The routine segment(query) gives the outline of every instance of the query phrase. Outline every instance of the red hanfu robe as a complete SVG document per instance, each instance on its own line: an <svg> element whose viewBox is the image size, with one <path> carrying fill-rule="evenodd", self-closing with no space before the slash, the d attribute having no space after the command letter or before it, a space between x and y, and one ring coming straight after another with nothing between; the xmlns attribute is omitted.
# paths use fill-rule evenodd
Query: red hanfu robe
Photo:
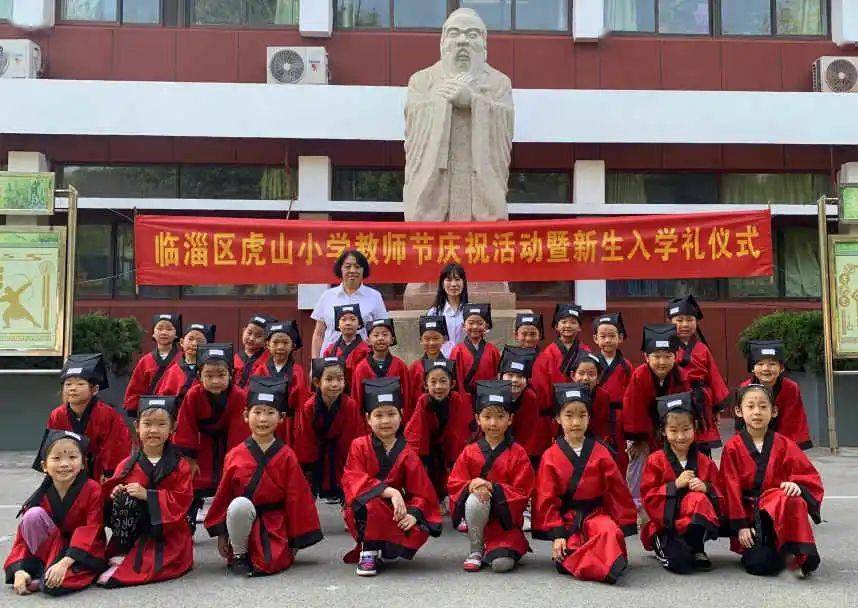
<svg viewBox="0 0 858 608"><path fill-rule="evenodd" d="M252 356L247 354L244 350L234 354L233 365L234 372L233 375L233 382L238 386L242 388L246 388L253 373L254 368L257 364L264 365L267 361L270 355L269 351L263 348Z"/></svg>
<svg viewBox="0 0 858 608"><path fill-rule="evenodd" d="M685 373L694 396L695 400L699 400L703 407L703 429L696 434L696 442L699 447L713 449L722 446L718 425L717 413L724 407L724 403L729 396L730 392L719 370L709 347L696 336L692 336L687 345L680 347L676 354L676 363Z"/></svg>
<svg viewBox="0 0 858 608"><path fill-rule="evenodd" d="M651 452L657 449L658 416L656 402L656 397L671 394L690 391L690 387L684 373L678 367L674 367L669 373L663 384L659 383L655 375L645 362L637 367L633 373L623 401L623 414L622 418L625 438L632 441L647 440Z"/></svg>
<svg viewBox="0 0 858 608"><path fill-rule="evenodd" d="M617 450L616 459L622 473L625 474L628 467L628 457L625 447L625 440L623 428L623 397L630 382L634 369L631 363L623 356L622 352L618 350L612 362L608 364L604 357L600 355L603 365L603 370L599 379L599 385L609 394L611 409L610 425L614 430L612 434L615 438L613 444Z"/></svg>
<svg viewBox="0 0 858 608"><path fill-rule="evenodd" d="M196 370L196 364L192 368L184 361L183 357L179 356L173 365L168 368L163 377L156 390L156 394L160 395L175 396L177 399L177 404L180 409L185 397L191 388L200 385Z"/></svg>
<svg viewBox="0 0 858 608"><path fill-rule="evenodd" d="M294 414L310 396L311 392L308 386L308 377L303 367L290 356L287 364L278 371L273 361L270 357L263 361L257 362L252 371L252 376L284 378L288 379L288 409L286 413L286 420L278 427L277 434L287 445L291 445L293 432Z"/></svg>
<svg viewBox="0 0 858 608"><path fill-rule="evenodd" d="M473 436L475 431L473 410L470 397L452 390L447 398L439 402L424 393L418 398L415 410L404 430L405 437L410 447L417 452L426 467L439 498L446 496L448 475L460 454Z"/></svg>
<svg viewBox="0 0 858 608"><path fill-rule="evenodd" d="M612 413L616 410L612 409L610 395L602 387L596 386L592 393L592 401L588 433L610 448L614 453L618 466L622 465L619 457L619 452L625 452L625 442L623 437L617 434L617 428Z"/></svg>
<svg viewBox="0 0 858 608"><path fill-rule="evenodd" d="M379 440L371 433L353 441L342 480L345 497L344 520L357 544L344 558L345 563L355 563L362 549L369 551L380 550L383 558L391 559L400 557L411 560L430 535L440 536L442 528L438 497L419 457L407 444L404 436L400 435L388 454ZM409 513L417 519L417 524L407 532L403 532L394 521L392 503L379 495L390 486L401 492Z"/></svg>
<svg viewBox="0 0 858 608"><path fill-rule="evenodd" d="M686 465L682 466L670 446L666 443L664 448L649 455L641 479L641 497L643 506L650 518L641 530L641 541L646 550L653 551L653 538L671 528L680 536L686 534L690 525L697 525L705 529L705 539L718 539L720 526L720 509L723 503L723 494L721 490L717 467L709 457L693 448L689 450ZM675 481L684 470L690 470L708 486L705 493L676 488Z"/></svg>
<svg viewBox="0 0 858 608"><path fill-rule="evenodd" d="M218 396L210 395L202 385L196 385L189 391L180 410L173 441L178 449L185 455L196 460L200 470L194 479L194 490L197 497L211 496L217 487L227 452L247 437L251 433L243 418L243 412L247 403L247 391L231 384L225 393Z"/></svg>
<svg viewBox="0 0 858 608"><path fill-rule="evenodd" d="M314 495L324 498L335 498L342 499L343 494L340 482L352 441L356 438L365 435L367 431L365 420L357 405L347 394L343 394L328 407L318 393L308 398L296 412L292 446L301 464L309 474Z"/></svg>
<svg viewBox="0 0 858 608"><path fill-rule="evenodd" d="M352 378L351 397L358 405L359 409L363 412L363 381L369 378L392 377L398 377L400 381L400 386L403 403L403 427L407 422L411 412L405 410L412 402L412 395L410 383L410 377L406 364L400 359L388 353L386 359L380 362L373 359L371 354L358 363Z"/></svg>
<svg viewBox="0 0 858 608"><path fill-rule="evenodd" d="M516 408L512 424L512 432L515 439L527 452L534 470L538 468L539 460L544 452L552 443L558 432L558 426L555 420L553 410L553 402L541 402L535 390L528 384L515 402Z"/></svg>
<svg viewBox="0 0 858 608"><path fill-rule="evenodd" d="M194 497L192 476L190 466L173 445L167 442L162 457L154 466L141 450L135 450L120 466L116 474L103 485L103 494L105 505L111 505L110 493L117 486L138 483L147 489L146 506L149 526L146 533L137 538L134 545L105 585L109 588L144 584L179 578L193 568L193 542L187 515ZM107 558L113 557L120 552L111 540L107 548Z"/></svg>
<svg viewBox="0 0 858 608"><path fill-rule="evenodd" d="M408 369L409 371L409 384L411 391L411 396L413 403L409 404L403 409L408 409L409 413L409 418L413 412L417 402L422 395L426 393L425 379L424 362L429 358L425 355L412 362ZM440 352L436 360L444 361L447 358ZM458 390L454 381L451 390Z"/></svg>
<svg viewBox="0 0 858 608"><path fill-rule="evenodd" d="M175 343L166 357L161 357L157 348L141 357L135 366L126 389L123 406L129 415L136 418L139 398L144 395L151 395L158 394L158 389L162 382L167 371L182 356L178 347Z"/></svg>
<svg viewBox="0 0 858 608"><path fill-rule="evenodd" d="M457 378L457 391L473 395L476 390L476 381L496 379L501 356L499 351L494 344L482 340L478 347L474 346L470 339L466 337L464 342L457 344L450 353L449 359L455 361Z"/></svg>
<svg viewBox="0 0 858 608"><path fill-rule="evenodd" d="M62 595L83 589L93 583L97 577L107 566L105 559L105 538L100 485L82 471L69 488L64 498L60 498L52 481L47 476L32 496L24 503L21 512L36 506L43 508L51 517L57 528L41 545L36 554L30 552L19 528L4 565L6 584L13 584L15 572L25 570L33 580L42 579L46 570L64 557L71 557L76 561L67 571L61 587L43 589L49 595Z"/></svg>
<svg viewBox="0 0 858 608"><path fill-rule="evenodd" d="M543 350L539 353L534 361L530 383L536 392L541 402L550 406L553 402L554 396L553 385L570 381L571 368L580 353L589 352L589 348L576 339L568 349L558 337Z"/></svg>
<svg viewBox="0 0 858 608"><path fill-rule="evenodd" d="M346 382L345 393L350 395L351 391L352 381L355 369L360 362L371 355L371 349L368 343L360 338L359 334L351 343L346 344L340 335L337 341L329 345L322 354L323 357L335 356L344 359L345 363L345 378Z"/></svg>
<svg viewBox="0 0 858 608"><path fill-rule="evenodd" d="M794 381L781 375L776 381L772 391L775 398L775 405L778 409L778 415L772 419L769 425L770 429L779 433L796 442L803 451L812 448L813 444L811 440L807 417L799 385ZM746 386L752 383L761 384L757 378L753 377L744 381L741 386ZM738 427L743 428L743 422L738 418Z"/></svg>
<svg viewBox="0 0 858 608"><path fill-rule="evenodd" d="M576 578L614 583L627 565L627 550L624 537L637 533L636 510L627 486L608 448L591 438L585 438L579 457L562 436L543 455L537 476L533 504L533 538L552 541L558 538L566 538L569 555L557 564Z"/></svg>
<svg viewBox="0 0 858 608"><path fill-rule="evenodd" d="M788 553L799 556L800 562L809 571L818 567L819 557L808 516L816 523L821 523L820 511L824 490L819 473L795 442L776 432L769 430L765 437L762 452L758 452L747 430L741 430L727 442L722 452L720 477L725 499L725 515L732 533L731 548L736 554L744 551L737 538L738 530L755 527L755 505L773 521L775 549L782 555ZM801 489L801 496L787 497L779 484L787 481L795 482Z"/></svg>
<svg viewBox="0 0 858 608"><path fill-rule="evenodd" d="M493 484L490 517L484 531L485 549L483 559L488 564L500 557L511 557L517 562L531 549L522 530L524 512L533 492L535 477L527 452L508 435L493 451L484 438L468 445L457 459L449 477L447 488L450 496L453 523L456 527L464 519L466 502L470 493L468 489L470 482L477 477L487 480Z"/></svg>
<svg viewBox="0 0 858 608"><path fill-rule="evenodd" d="M249 437L230 451L226 458L223 475L204 524L212 537L225 535L227 510L232 500L240 496L248 498L256 508L257 516L252 527L248 544L248 551L254 574L273 574L289 568L294 560L294 552L317 543L323 538L318 515L309 485L304 476L295 453L278 438L264 453L253 438Z"/></svg>
<svg viewBox="0 0 858 608"><path fill-rule="evenodd" d="M68 430L85 436L90 440L86 457L88 475L100 483L102 476L111 477L117 466L130 451L131 441L129 430L122 415L111 406L93 397L79 419L68 404L60 405L51 411L45 429Z"/></svg>

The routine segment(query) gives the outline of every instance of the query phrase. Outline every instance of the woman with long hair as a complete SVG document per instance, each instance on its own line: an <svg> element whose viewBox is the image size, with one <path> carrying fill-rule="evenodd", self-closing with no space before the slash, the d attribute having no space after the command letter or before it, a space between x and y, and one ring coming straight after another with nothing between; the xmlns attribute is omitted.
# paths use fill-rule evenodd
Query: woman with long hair
<svg viewBox="0 0 858 608"><path fill-rule="evenodd" d="M434 303L427 313L429 315L445 317L449 334L448 340L442 347L441 351L445 357L449 355L455 345L462 342L464 338L463 317L463 308L468 300L467 280L464 268L459 263L448 263L440 272L437 291Z"/></svg>

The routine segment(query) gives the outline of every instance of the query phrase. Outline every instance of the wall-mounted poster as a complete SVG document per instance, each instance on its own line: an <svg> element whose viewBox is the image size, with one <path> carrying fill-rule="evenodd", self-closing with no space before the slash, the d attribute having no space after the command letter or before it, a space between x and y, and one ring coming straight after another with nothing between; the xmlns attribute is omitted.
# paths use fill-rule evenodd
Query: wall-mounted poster
<svg viewBox="0 0 858 608"><path fill-rule="evenodd" d="M0 214L9 215L50 215L54 212L55 177L54 173L50 172L35 173L11 172L0 172Z"/></svg>
<svg viewBox="0 0 858 608"><path fill-rule="evenodd" d="M0 227L0 356L61 356L63 349L63 312L65 277L66 228L62 227Z"/></svg>

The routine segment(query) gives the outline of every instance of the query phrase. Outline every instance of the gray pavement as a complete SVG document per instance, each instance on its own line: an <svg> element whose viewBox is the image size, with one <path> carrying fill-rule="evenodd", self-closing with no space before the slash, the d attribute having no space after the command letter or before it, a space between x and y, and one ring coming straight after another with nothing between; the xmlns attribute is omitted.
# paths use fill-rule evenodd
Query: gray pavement
<svg viewBox="0 0 858 608"><path fill-rule="evenodd" d="M828 607L858 606L858 560L855 556L858 527L858 449L845 449L840 457L830 456L826 450L814 450L811 454L825 481L827 498L823 505L824 523L815 529L822 558L821 569L809 580L799 581L787 573L776 579L759 579L742 572L737 557L729 552L726 539L709 546L715 567L714 572L681 577L666 572L642 550L638 537L629 538L630 567L617 586L581 582L556 574L551 564L549 543L534 540L533 550L513 574L496 575L486 571L473 575L462 571L461 562L467 549L466 538L446 525L442 538L430 540L412 563L397 563L375 579L356 578L352 567L341 563L341 556L352 546L336 507L318 503L326 538L321 543L299 554L296 564L284 574L259 579L239 579L228 576L216 550L216 542L197 531L195 569L179 581L121 590L92 589L58 600L44 597L16 598L9 588L0 589L0 606L38 606L42 605L168 607L199 606L281 606L300 601L302 608L321 606L455 606L461 608L473 606L580 607L632 606L636 608L676 606L712 607L751 606L758 608L795 606ZM35 489L40 477L28 469L32 454L0 452L0 557L6 558L14 534L16 506Z"/></svg>

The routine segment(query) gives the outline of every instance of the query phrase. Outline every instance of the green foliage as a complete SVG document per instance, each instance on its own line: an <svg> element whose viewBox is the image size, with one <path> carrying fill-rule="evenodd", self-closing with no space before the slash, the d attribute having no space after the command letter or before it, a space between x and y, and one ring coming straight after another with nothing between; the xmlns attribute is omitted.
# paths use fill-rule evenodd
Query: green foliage
<svg viewBox="0 0 858 608"><path fill-rule="evenodd" d="M740 351L745 355L747 351L747 345L750 340L780 340L784 342L787 360L787 368L796 371L806 371L812 373L822 373L824 366L823 337L823 321L821 311L816 310L803 312L777 312L757 318L742 332L739 342ZM858 361L835 361L835 369L858 369Z"/></svg>
<svg viewBox="0 0 858 608"><path fill-rule="evenodd" d="M144 332L134 317L120 318L113 318L100 313L92 313L83 315L75 319L73 326L73 353L102 353L106 364L115 374L122 375L128 370L134 353L140 350Z"/></svg>

